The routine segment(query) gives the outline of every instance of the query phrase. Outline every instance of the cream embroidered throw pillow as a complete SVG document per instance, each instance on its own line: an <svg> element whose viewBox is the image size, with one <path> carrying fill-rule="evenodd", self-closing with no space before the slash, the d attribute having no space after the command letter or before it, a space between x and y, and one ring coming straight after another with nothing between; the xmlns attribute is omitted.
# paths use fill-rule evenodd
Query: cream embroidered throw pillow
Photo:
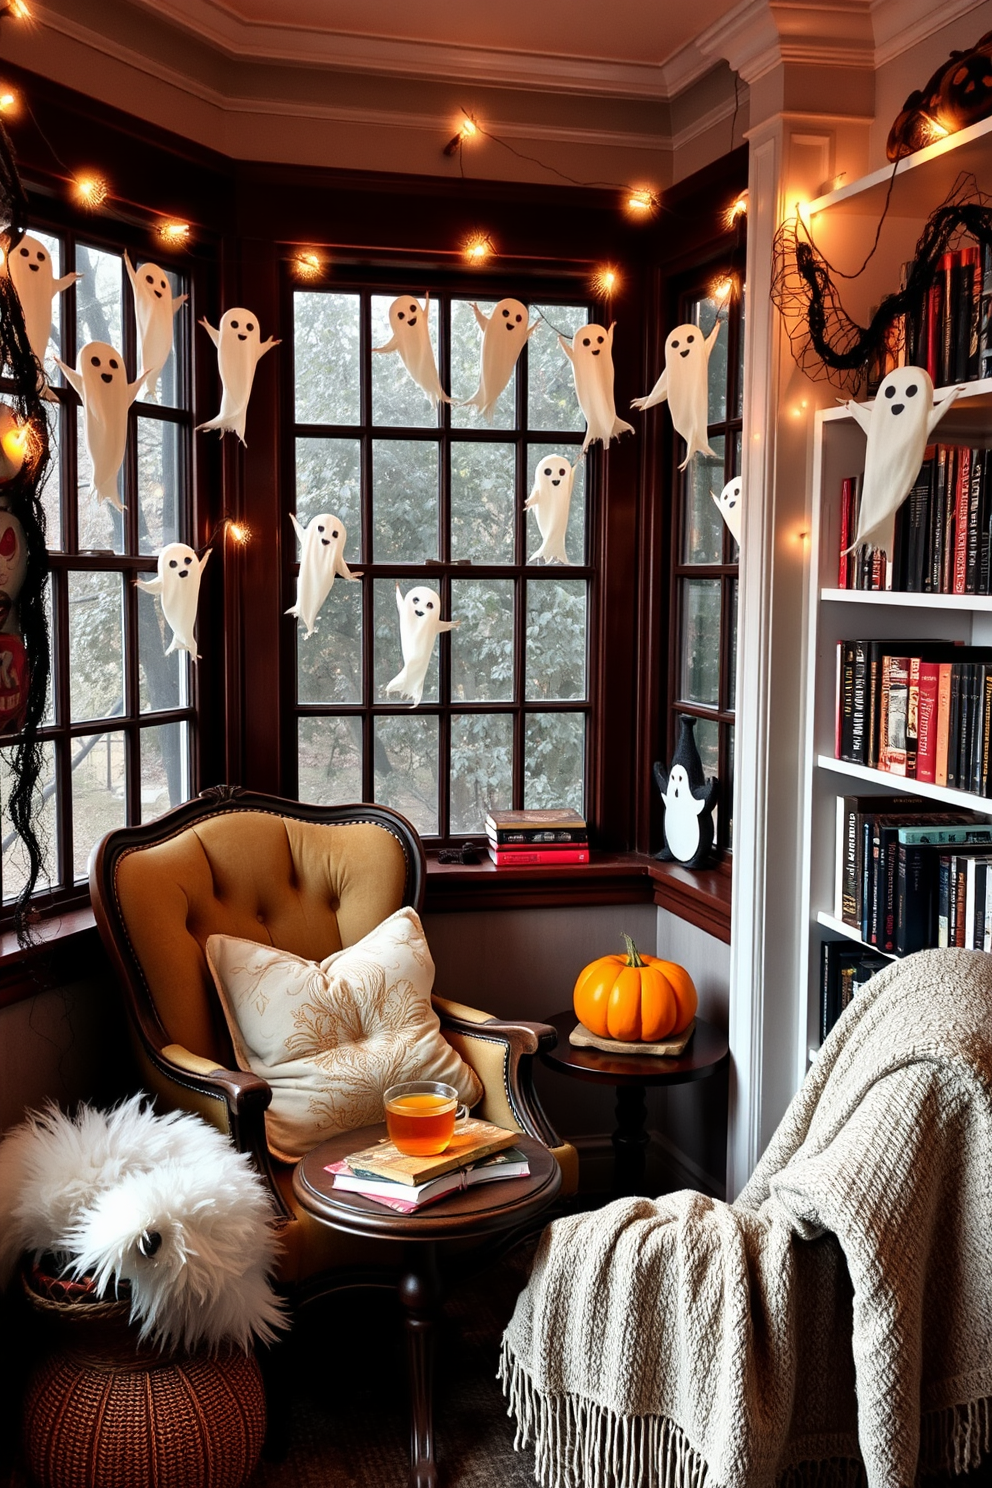
<svg viewBox="0 0 992 1488"><path fill-rule="evenodd" d="M413 909L403 907L356 944L331 955L319 964L267 945L220 934L207 938L206 955L228 1022L238 1066L262 1076L272 1087L272 1101L265 1118L269 1148L276 1156L292 1162L329 1136L383 1120L383 1091L406 1079L437 1079L457 1088L460 1099L473 1107L483 1094L476 1074L445 1041L430 1000L435 970L419 918Z"/></svg>

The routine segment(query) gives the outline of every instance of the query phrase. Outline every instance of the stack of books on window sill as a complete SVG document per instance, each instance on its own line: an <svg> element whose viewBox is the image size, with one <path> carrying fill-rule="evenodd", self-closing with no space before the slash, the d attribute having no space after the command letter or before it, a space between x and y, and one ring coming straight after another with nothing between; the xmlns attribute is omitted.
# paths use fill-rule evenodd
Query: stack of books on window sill
<svg viewBox="0 0 992 1488"><path fill-rule="evenodd" d="M388 1140L327 1165L325 1170L334 1176L334 1188L357 1193L398 1213L409 1214L452 1193L483 1183L529 1176L530 1170L526 1154L513 1143L520 1134L471 1118L457 1128L451 1147L441 1154L417 1157L402 1153Z"/></svg>
<svg viewBox="0 0 992 1488"><path fill-rule="evenodd" d="M590 859L588 829L585 819L573 810L566 808L523 810L491 810L485 818L489 853L497 867L554 866L588 863Z"/></svg>

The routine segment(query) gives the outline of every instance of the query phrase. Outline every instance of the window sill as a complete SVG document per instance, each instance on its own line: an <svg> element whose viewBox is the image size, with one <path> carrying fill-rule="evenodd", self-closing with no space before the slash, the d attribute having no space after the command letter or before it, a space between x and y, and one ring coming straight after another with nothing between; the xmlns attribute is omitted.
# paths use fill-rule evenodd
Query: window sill
<svg viewBox="0 0 992 1488"><path fill-rule="evenodd" d="M20 947L15 934L11 929L0 934L0 1009L60 985L65 985L88 975L103 955L92 909L86 905L44 916L34 927L35 943L26 949Z"/></svg>

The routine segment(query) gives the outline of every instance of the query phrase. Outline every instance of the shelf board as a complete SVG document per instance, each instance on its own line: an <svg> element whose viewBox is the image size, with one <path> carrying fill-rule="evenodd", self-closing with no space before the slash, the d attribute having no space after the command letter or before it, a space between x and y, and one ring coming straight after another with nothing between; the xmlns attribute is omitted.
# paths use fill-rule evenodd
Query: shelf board
<svg viewBox="0 0 992 1488"><path fill-rule="evenodd" d="M972 172L979 176L988 169L989 147L992 142L992 119L986 119L901 159L896 169L890 211L892 215L927 216L919 206L921 189L932 208L949 193L961 172ZM862 215L875 215L881 211L893 172L893 165L889 164L884 167L811 201L808 210L811 218L825 210ZM923 175L918 182L912 178L922 169Z"/></svg>
<svg viewBox="0 0 992 1488"><path fill-rule="evenodd" d="M973 810L987 816L992 814L992 798L986 798L951 788L938 786L860 765L819 753L816 763L820 769L847 776L870 785L877 785L898 792L916 795L962 809Z"/></svg>
<svg viewBox="0 0 992 1488"><path fill-rule="evenodd" d="M867 950L883 956L890 960L898 959L894 954L879 950L877 946L872 946L863 940L854 928L832 915L824 911L819 911L816 917L817 923L823 927L852 941L862 946Z"/></svg>
<svg viewBox="0 0 992 1488"><path fill-rule="evenodd" d="M968 595L906 592L900 591L875 591L851 590L825 587L820 590L820 599L825 602L897 607L912 609L934 609L992 613L992 595Z"/></svg>

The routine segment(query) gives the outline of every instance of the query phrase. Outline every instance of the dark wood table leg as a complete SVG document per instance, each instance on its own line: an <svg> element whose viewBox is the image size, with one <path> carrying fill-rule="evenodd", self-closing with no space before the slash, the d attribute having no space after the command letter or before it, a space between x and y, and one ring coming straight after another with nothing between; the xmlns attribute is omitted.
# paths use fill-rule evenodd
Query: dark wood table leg
<svg viewBox="0 0 992 1488"><path fill-rule="evenodd" d="M642 1193L644 1184L645 1160L648 1137L645 1127L647 1112L644 1086L639 1084L615 1086L617 1098L615 1112L617 1123L612 1139L615 1154L614 1169L614 1190L617 1196L628 1196Z"/></svg>
<svg viewBox="0 0 992 1488"><path fill-rule="evenodd" d="M435 1243L425 1242L406 1246L404 1273L399 1284L399 1297L403 1307L407 1346L411 1423L409 1488L437 1488L438 1477L434 1451L433 1393L434 1337L440 1294Z"/></svg>

